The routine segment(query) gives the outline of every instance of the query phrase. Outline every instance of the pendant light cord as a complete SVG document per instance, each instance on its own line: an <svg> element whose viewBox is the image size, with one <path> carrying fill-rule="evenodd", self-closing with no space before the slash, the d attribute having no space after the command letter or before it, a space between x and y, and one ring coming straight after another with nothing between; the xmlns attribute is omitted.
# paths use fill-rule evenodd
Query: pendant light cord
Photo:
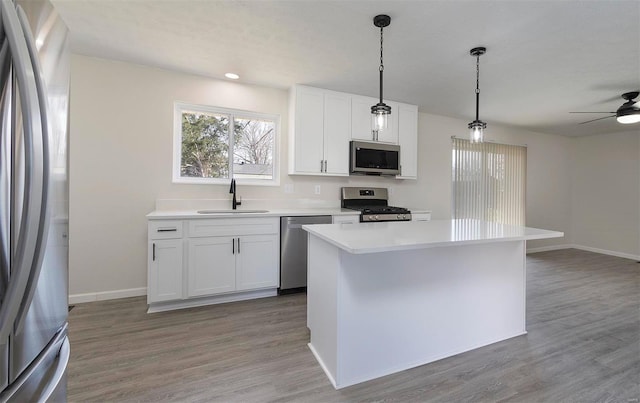
<svg viewBox="0 0 640 403"><path fill-rule="evenodd" d="M479 96L480 92L479 85L479 59L480 55L479 54L475 57L477 57L476 66L477 77L476 88L475 93L476 91L476 121L480 120L479 119Z"/></svg>
<svg viewBox="0 0 640 403"><path fill-rule="evenodd" d="M380 90L380 103L383 103L383 73L384 69L383 58L383 27L380 27L380 64L379 68Z"/></svg>

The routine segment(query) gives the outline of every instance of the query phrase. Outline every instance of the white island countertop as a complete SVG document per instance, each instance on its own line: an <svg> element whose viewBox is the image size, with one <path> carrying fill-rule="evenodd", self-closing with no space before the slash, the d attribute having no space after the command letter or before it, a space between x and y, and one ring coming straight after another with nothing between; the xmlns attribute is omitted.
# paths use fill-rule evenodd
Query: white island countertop
<svg viewBox="0 0 640 403"><path fill-rule="evenodd" d="M402 222L363 223L356 225L328 224L305 225L301 228L351 254L361 254L459 245L555 238L565 236L562 232L476 220L460 219L458 220L442 220Z"/></svg>

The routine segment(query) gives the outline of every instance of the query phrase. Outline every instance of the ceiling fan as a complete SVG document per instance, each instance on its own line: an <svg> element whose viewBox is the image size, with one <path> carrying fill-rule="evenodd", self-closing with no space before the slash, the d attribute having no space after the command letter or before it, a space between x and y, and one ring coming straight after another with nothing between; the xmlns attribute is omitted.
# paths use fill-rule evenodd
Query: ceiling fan
<svg viewBox="0 0 640 403"><path fill-rule="evenodd" d="M639 96L640 94L639 90L622 94L621 97L626 100L616 111L608 112L568 112L571 113L607 113L611 115L590 120L579 123L579 124L583 124L592 122L613 117L616 117L617 122L624 124L640 123L640 101L637 102L633 100Z"/></svg>

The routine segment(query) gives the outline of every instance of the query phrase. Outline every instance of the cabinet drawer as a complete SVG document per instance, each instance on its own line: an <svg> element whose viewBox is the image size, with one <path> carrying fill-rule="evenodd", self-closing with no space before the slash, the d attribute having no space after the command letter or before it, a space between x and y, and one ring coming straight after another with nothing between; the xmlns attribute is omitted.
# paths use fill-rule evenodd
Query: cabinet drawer
<svg viewBox="0 0 640 403"><path fill-rule="evenodd" d="M250 235L259 234L277 234L279 231L279 217L270 217L266 218L226 218L189 220L188 237L226 236Z"/></svg>
<svg viewBox="0 0 640 403"><path fill-rule="evenodd" d="M412 213L412 221L430 221L431 219L431 213Z"/></svg>
<svg viewBox="0 0 640 403"><path fill-rule="evenodd" d="M358 215L342 215L338 216L333 216L332 219L332 223L335 224L356 224L360 222L359 220L360 216Z"/></svg>
<svg viewBox="0 0 640 403"><path fill-rule="evenodd" d="M159 221L150 221L148 224L148 237L153 240L158 239L168 239L181 238L183 235L183 222L176 220L161 220Z"/></svg>

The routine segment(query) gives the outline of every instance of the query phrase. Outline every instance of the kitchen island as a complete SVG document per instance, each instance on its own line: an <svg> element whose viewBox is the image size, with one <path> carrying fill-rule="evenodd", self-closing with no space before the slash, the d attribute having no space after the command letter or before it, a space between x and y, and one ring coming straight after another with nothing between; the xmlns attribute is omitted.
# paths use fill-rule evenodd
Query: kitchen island
<svg viewBox="0 0 640 403"><path fill-rule="evenodd" d="M307 322L311 336L309 347L333 385L337 389L414 367L526 333L525 324L526 271L525 266L526 240L562 237L560 232L472 220L435 220L426 222L365 223L348 225L335 224L302 226L308 233L308 289Z"/></svg>

